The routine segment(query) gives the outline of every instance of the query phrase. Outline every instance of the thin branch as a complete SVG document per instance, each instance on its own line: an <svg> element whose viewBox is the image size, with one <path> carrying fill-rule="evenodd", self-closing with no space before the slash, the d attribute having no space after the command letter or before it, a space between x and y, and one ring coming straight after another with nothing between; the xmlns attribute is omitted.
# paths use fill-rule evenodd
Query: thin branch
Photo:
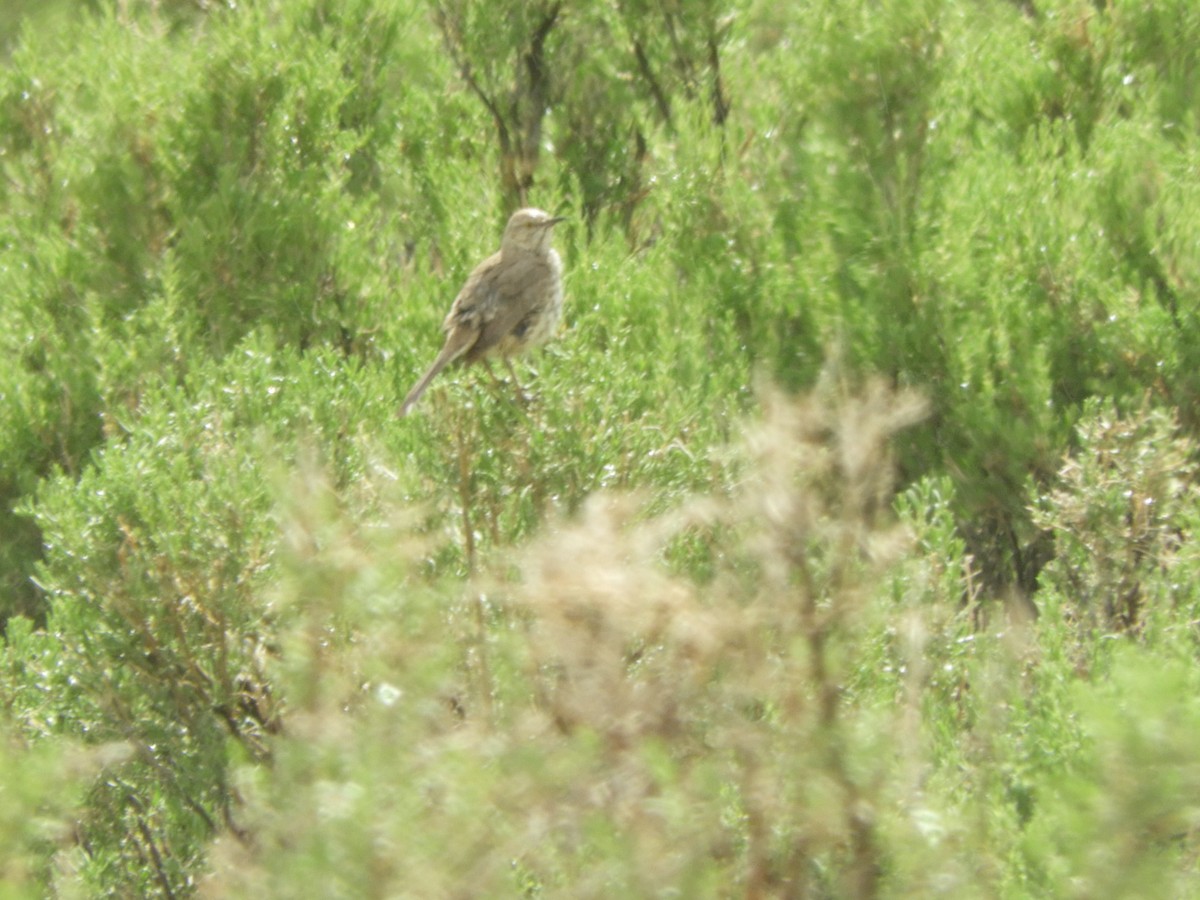
<svg viewBox="0 0 1200 900"><path fill-rule="evenodd" d="M709 62L712 72L712 100L714 112L714 123L719 126L723 126L731 108L731 104L725 93L721 73L718 42L715 27L710 32L708 38L708 48Z"/></svg>
<svg viewBox="0 0 1200 900"><path fill-rule="evenodd" d="M669 100L653 71L643 45L641 41L636 38L632 38L635 59L642 77L647 83L661 118L668 128L673 128L672 113Z"/></svg>

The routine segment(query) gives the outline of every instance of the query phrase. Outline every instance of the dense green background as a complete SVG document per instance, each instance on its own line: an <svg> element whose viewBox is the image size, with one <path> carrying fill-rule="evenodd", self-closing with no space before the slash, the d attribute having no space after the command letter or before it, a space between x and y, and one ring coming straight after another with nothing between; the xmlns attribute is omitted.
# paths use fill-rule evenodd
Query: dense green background
<svg viewBox="0 0 1200 900"><path fill-rule="evenodd" d="M1200 375L1200 8L1190 0L750 0L477 2L473 0L177 0L62 3L0 9L0 665L0 892L7 896L660 896L989 897L1196 896L1200 817L1200 563L1195 548ZM570 217L555 233L567 266L567 326L558 341L520 366L528 400L468 369L445 374L408 419L395 417L401 397L440 345L439 322L470 267L494 249L508 213L525 203Z"/></svg>

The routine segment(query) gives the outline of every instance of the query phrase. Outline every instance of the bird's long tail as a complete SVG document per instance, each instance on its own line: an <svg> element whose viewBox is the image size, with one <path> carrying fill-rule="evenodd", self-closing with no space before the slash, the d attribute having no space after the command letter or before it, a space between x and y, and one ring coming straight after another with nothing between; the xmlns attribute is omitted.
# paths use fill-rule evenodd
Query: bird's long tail
<svg viewBox="0 0 1200 900"><path fill-rule="evenodd" d="M460 329L452 332L448 337L445 344L434 361L407 395L399 411L399 417L404 417L418 401L434 378L448 365L464 353L478 337L478 332L465 331Z"/></svg>

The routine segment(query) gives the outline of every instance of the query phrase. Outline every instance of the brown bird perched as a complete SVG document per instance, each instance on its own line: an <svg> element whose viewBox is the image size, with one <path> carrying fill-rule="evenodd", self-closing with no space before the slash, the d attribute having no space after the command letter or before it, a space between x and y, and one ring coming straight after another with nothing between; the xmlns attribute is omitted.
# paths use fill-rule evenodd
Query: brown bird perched
<svg viewBox="0 0 1200 900"><path fill-rule="evenodd" d="M404 400L399 415L404 416L419 399L435 376L450 363L461 357L466 364L499 356L511 368L509 357L544 343L552 336L561 317L563 298L561 259L550 245L552 226L564 220L535 208L525 208L513 213L503 233L500 250L474 269L456 298L443 324L447 337L439 354Z"/></svg>

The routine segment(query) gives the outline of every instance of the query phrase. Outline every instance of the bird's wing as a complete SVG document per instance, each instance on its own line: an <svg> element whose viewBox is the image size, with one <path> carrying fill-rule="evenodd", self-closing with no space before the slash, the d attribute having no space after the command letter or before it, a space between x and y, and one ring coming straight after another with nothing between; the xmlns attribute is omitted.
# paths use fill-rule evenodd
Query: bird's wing
<svg viewBox="0 0 1200 900"><path fill-rule="evenodd" d="M408 394L401 408L400 415L404 416L420 398L432 380L449 364L464 354L468 354L468 359L473 359L473 348L479 338L483 325L492 315L491 311L497 306L493 285L494 275L501 257L497 252L474 269L456 298L442 326L447 334L445 342L437 357Z"/></svg>
<svg viewBox="0 0 1200 900"><path fill-rule="evenodd" d="M551 273L547 261L532 257L518 261L502 270L498 270L494 287L496 299L487 318L482 321L478 339L466 353L468 360L479 359L517 329L520 324L536 307L545 302L548 294L547 281Z"/></svg>
<svg viewBox="0 0 1200 900"><path fill-rule="evenodd" d="M498 304L496 284L501 256L497 252L479 264L470 274L467 280L455 299L443 323L443 330L452 334L456 329L465 328L476 333L494 314L494 310Z"/></svg>

